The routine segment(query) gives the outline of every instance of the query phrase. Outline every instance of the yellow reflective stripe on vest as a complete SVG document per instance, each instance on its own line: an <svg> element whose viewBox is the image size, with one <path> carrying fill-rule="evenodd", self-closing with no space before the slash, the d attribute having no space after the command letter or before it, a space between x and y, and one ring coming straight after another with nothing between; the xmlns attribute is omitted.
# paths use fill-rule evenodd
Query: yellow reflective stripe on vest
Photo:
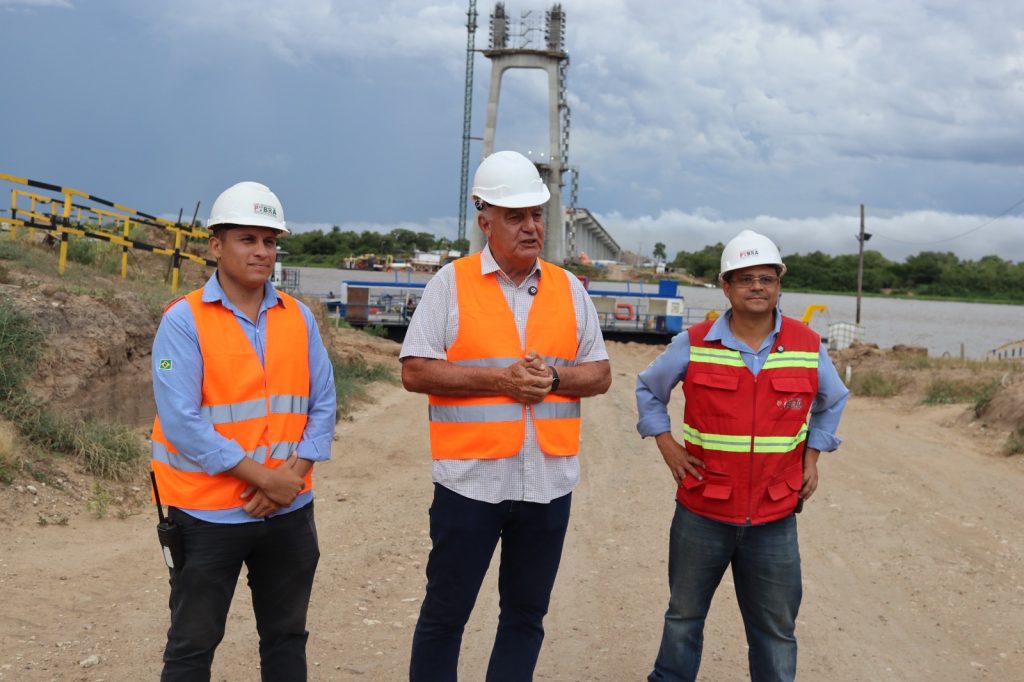
<svg viewBox="0 0 1024 682"><path fill-rule="evenodd" d="M702 448L730 452L749 452L751 448L751 435L733 435L702 433L684 422L684 440Z"/></svg>
<svg viewBox="0 0 1024 682"><path fill-rule="evenodd" d="M754 440L754 452L769 453L783 453L791 451L798 447L800 443L807 439L808 431L808 425L805 421L801 426L797 434L793 436L757 436Z"/></svg>
<svg viewBox="0 0 1024 682"><path fill-rule="evenodd" d="M737 367L746 367L739 352L734 350L691 346L690 349L689 361Z"/></svg>
<svg viewBox="0 0 1024 682"><path fill-rule="evenodd" d="M726 452L784 453L796 449L808 436L808 424L804 422L795 436L755 436L751 447L752 435L734 435L703 433L684 423L683 428L685 441L702 448Z"/></svg>
<svg viewBox="0 0 1024 682"><path fill-rule="evenodd" d="M484 404L453 406L435 405L429 405L429 421L434 422L467 423L506 422L523 420L523 409L521 404L514 404L502 403L500 404Z"/></svg>
<svg viewBox="0 0 1024 682"><path fill-rule="evenodd" d="M819 364L819 352L786 351L779 353L773 353L769 355L764 365L763 369L773 369L793 367L802 368L817 369Z"/></svg>

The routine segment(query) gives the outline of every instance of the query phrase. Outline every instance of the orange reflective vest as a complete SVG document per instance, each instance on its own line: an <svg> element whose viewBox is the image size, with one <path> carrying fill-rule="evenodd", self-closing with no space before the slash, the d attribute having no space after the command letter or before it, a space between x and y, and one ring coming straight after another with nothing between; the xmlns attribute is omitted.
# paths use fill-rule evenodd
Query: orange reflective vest
<svg viewBox="0 0 1024 682"><path fill-rule="evenodd" d="M498 272L481 276L481 255L477 253L455 261L454 268L459 319L457 336L447 353L447 360L457 365L483 367L506 367L519 361L526 350L534 350L551 366L575 366L578 347L576 320L569 282L563 269L539 260L541 274L526 325L525 347L521 345L515 321L497 280ZM545 455L568 456L577 454L580 436L580 399L551 393L540 403L528 406L505 396L456 397L429 395L430 442L433 459L493 459L515 456L522 448L525 437L526 409L531 410L540 449Z"/></svg>
<svg viewBox="0 0 1024 682"><path fill-rule="evenodd" d="M200 413L213 424L215 430L226 438L236 441L250 458L271 468L282 465L301 440L307 420L309 391L308 331L297 300L282 292L278 292L285 303L267 309L267 335L264 366L233 313L219 302L205 303L200 288L184 297L194 316L203 363ZM208 474L186 453L180 453L165 435L157 415L152 432L152 463L162 502L167 505L198 510L221 510L243 506L246 501L239 497L249 484L227 473ZM311 470L303 492L311 489Z"/></svg>
<svg viewBox="0 0 1024 682"><path fill-rule="evenodd" d="M756 376L747 368L739 352L704 338L714 321L707 321L689 328L690 355L684 383L684 440L687 451L705 462L702 481L688 474L678 487L677 498L691 512L733 524L766 523L792 514L802 482L802 459L808 432L808 415L817 393L820 337L807 326L794 319L783 317L781 328L762 369Z"/></svg>

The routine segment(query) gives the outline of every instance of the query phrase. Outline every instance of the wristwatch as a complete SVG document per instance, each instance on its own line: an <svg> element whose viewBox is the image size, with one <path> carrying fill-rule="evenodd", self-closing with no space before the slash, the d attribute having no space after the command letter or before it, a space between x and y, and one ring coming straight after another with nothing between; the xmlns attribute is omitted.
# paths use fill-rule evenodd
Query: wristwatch
<svg viewBox="0 0 1024 682"><path fill-rule="evenodd" d="M552 382L550 390L551 394L552 393L556 392L559 386L560 382L560 377L555 367L551 365L548 365L552 373Z"/></svg>

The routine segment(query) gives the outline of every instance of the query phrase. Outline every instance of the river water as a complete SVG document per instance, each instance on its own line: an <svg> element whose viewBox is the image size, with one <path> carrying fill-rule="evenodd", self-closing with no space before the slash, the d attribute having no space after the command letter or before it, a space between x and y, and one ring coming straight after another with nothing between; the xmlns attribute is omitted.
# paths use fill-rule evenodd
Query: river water
<svg viewBox="0 0 1024 682"><path fill-rule="evenodd" d="M965 357L979 359L988 351L1004 343L1024 338L1024 306L869 297L861 299L861 322L865 341L887 348L899 344L926 347L933 358L945 355L960 357L962 347ZM826 334L829 322L854 322L856 314L856 297L818 294L788 293L783 289L781 304L784 313L799 318L808 304L827 305L827 312L815 315L811 325L819 333ZM425 282L430 276L420 273L387 273L316 268L300 268L300 288L307 294L325 296L331 292L337 293L343 280L405 281ZM679 290L691 315L713 309L721 311L728 307L722 289L680 286ZM657 285L639 285L634 283L592 281L590 288L600 290L657 292Z"/></svg>

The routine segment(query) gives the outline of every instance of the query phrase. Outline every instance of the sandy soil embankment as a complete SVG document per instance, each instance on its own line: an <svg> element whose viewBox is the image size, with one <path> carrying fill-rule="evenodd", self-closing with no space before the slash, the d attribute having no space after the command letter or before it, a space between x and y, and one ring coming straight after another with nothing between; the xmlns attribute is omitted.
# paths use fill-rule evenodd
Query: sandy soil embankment
<svg viewBox="0 0 1024 682"><path fill-rule="evenodd" d="M801 679L852 682L866 680L1013 680L1024 667L1024 495L1024 461L996 455L1002 441L962 419L963 407L909 408L905 401L853 398L840 431L846 442L839 453L823 457L821 489L799 517L806 593L799 623ZM426 515L431 493L425 399L391 384L372 387L373 401L339 424L333 462L317 468L317 511L322 557L311 609L309 656L313 680L402 680L406 674L410 639L424 585L423 568L429 546ZM654 445L635 436L634 377L659 349L632 344L610 344L615 382L609 394L586 401L584 409L583 479L575 494L571 527L547 625L548 634L537 672L537 680L641 680L656 654L665 602L667 534L673 507L673 486ZM156 677L167 623L167 577L158 553L151 509L123 520L73 516L66 525L37 526L31 513L17 514L31 494L4 489L11 515L0 523L0 680L138 680ZM727 575L709 616L702 679L743 680L746 655L741 624ZM225 641L218 650L214 680L253 679L256 662L256 641L244 578L239 583ZM463 643L462 679L481 680L496 620L495 575L491 571Z"/></svg>

